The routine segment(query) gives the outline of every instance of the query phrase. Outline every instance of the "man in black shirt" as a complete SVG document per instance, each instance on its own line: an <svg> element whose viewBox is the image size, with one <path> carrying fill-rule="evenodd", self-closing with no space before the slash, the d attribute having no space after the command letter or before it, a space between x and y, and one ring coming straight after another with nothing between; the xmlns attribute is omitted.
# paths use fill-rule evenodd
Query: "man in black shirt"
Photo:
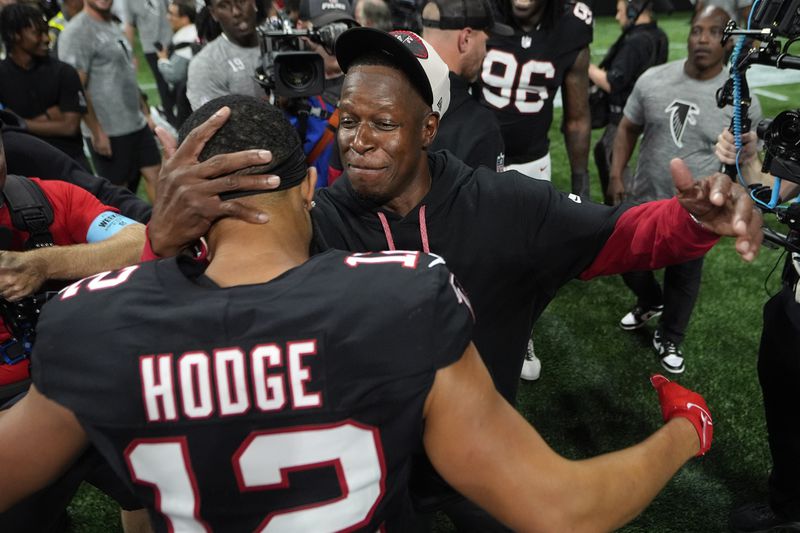
<svg viewBox="0 0 800 533"><path fill-rule="evenodd" d="M422 13L423 37L442 58L450 69L450 100L448 108L442 119L431 149L436 150L447 149L469 166L475 168L482 165L500 172L504 170L504 146L499 124L493 113L480 105L469 86L477 81L486 52L486 42L490 33L509 35L513 32L510 27L495 22L490 6L483 0L433 0L424 6Z"/></svg>
<svg viewBox="0 0 800 533"><path fill-rule="evenodd" d="M654 20L650 0L618 0L616 19L623 28L623 39L614 45L600 66L589 64L589 79L600 89L608 93L609 109L609 122L601 138L594 148L594 156L604 196L607 190L610 176L611 155L618 124L622 118L622 111L636 81L643 72L652 66L664 63L668 55L668 38ZM629 170L626 164L622 175L627 182L629 178Z"/></svg>
<svg viewBox="0 0 800 533"><path fill-rule="evenodd" d="M49 39L47 22L37 6L26 3L8 5L0 14L0 32L8 51L8 57L0 63L0 106L12 111L23 119L23 124L29 131L65 153L79 163L86 170L91 169L83 152L83 142L79 129L81 117L86 111L86 101L78 74L73 67L49 55Z"/></svg>

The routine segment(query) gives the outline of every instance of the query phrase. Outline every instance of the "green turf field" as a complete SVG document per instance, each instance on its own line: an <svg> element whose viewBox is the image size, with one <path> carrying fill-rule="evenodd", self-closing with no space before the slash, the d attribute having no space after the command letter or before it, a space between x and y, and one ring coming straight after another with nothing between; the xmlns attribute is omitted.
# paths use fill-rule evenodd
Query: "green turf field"
<svg viewBox="0 0 800 533"><path fill-rule="evenodd" d="M700 296L683 347L688 368L679 382L704 393L715 420L714 446L705 458L689 462L641 516L621 531L650 533L727 532L727 516L731 506L765 497L769 460L761 401L755 365L763 302L779 287L778 273L771 273L782 257L780 251L764 249L754 264L743 264L735 253L730 239L725 240L708 254ZM656 394L649 388L648 375L661 370L650 344L652 330L625 333L615 325L635 301L618 276L587 282L572 282L564 288L539 321L535 331L536 352L543 362L542 376L537 382L520 384L519 409L535 425L551 446L567 457L578 459L617 449L643 439L661 424ZM75 532L99 532L120 531L117 510L104 496L85 486L69 510ZM659 18L670 39L670 59L684 58L689 15L684 13ZM569 188L569 170L559 130L560 109L556 115L551 133L554 183L561 189ZM788 99L760 98L766 116L773 116L781 110L800 106L800 85L769 86L769 90ZM599 18L596 23L593 62L597 63L620 31L612 18ZM152 77L140 58L140 82L152 88ZM599 201L599 184L591 162L593 197ZM519 501L519 505L535 508L536 502ZM147 89L152 101L157 100L155 89ZM445 520L436 529L450 531Z"/></svg>

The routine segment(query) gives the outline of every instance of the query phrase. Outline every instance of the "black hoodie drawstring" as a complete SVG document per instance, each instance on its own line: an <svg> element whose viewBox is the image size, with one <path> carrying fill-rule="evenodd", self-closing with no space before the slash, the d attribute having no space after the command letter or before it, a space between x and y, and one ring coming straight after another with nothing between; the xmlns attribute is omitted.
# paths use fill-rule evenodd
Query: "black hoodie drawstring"
<svg viewBox="0 0 800 533"><path fill-rule="evenodd" d="M426 206L422 205L419 210L419 219L420 233L423 251L426 253L430 253L429 241L428 240L425 212ZM377 215L383 228L389 250L392 251L396 250L389 224L384 213L378 211Z"/></svg>

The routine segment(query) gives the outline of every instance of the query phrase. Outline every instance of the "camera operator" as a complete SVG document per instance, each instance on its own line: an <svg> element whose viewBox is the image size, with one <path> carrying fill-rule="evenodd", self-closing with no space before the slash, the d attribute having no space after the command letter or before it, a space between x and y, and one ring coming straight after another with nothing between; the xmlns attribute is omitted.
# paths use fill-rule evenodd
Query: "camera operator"
<svg viewBox="0 0 800 533"><path fill-rule="evenodd" d="M202 49L189 64L187 84L187 96L192 108L196 109L216 97L233 94L249 95L261 98L265 97L264 90L254 77L254 72L260 65L261 56L256 28L258 20L256 4L255 0L206 0L206 6L214 20L219 23L222 33Z"/></svg>
<svg viewBox="0 0 800 533"><path fill-rule="evenodd" d="M325 86L322 94L309 97L300 102L300 107L290 104L285 108L288 112L290 121L298 130L303 141L303 148L307 158L307 163L315 167L318 173L317 188L329 185L329 164L335 150L335 133L338 126L338 115L337 108L344 76L333 52L332 43L321 43L314 39L302 38L307 49L320 55L323 59ZM348 0L301 0L297 28L318 31L332 24L342 24L341 30L358 25L355 20L352 7ZM335 30L328 35L337 34Z"/></svg>
<svg viewBox="0 0 800 533"><path fill-rule="evenodd" d="M800 379L800 285L800 253L790 253L784 266L781 290L764 305L764 322L758 356L758 376L763 395L769 445L773 462L771 474L768 481L769 491L769 502L748 503L732 511L730 518L731 530L745 532L800 529L800 432L798 427L797 398L796 386ZM743 146L739 161L744 179L751 184L772 184L772 175L761 173L761 163L757 156L755 131L742 135ZM717 157L725 164L734 164L736 151L732 134L726 130L719 136L716 148ZM787 199L800 195L800 185L783 181L780 193L781 198ZM797 240L798 232L793 228L788 237Z"/></svg>

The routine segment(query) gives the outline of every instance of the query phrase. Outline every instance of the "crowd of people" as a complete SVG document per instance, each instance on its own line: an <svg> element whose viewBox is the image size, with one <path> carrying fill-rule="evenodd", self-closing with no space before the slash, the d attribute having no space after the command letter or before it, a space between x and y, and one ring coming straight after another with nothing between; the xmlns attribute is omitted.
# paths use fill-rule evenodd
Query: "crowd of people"
<svg viewBox="0 0 800 533"><path fill-rule="evenodd" d="M248 0L87 0L48 4L19 0L0 9L5 58L0 63L0 180L3 190L0 278L5 338L0 371L0 459L0 530L58 531L65 506L83 480L91 481L121 503L124 530L379 529L425 532L442 511L459 531L614 529L636 516L685 461L710 449L714 423L703 398L660 375L652 377L666 425L640 444L581 463L555 454L514 409L520 379L537 380L542 369L532 341L533 325L566 282L620 274L637 299L618 326L635 331L660 316L651 341L663 371L679 376L687 367L681 345L700 287L703 256L723 236L732 236L743 260L754 260L761 242L761 217L745 189L716 171L737 151L726 134L733 112L716 107L715 94L727 77L728 46L720 38L730 14L718 5L698 5L689 22L688 58L667 63L667 37L657 26L652 1L620 0L616 7L623 35L598 66L590 62L594 15L583 1L393 0L286 0L285 4ZM796 263L788 262L786 293L770 313L787 319L785 342L762 341L760 365L774 465L770 504L750 506L731 515L736 531L797 524L800 493L789 449L798 449L777 379L799 374L788 360L797 340ZM264 28L281 28L318 57L324 88L317 94L281 95L274 84L274 55L265 52ZM549 134L556 94L560 93L571 190L561 193L552 186ZM590 202L590 91L607 94L605 132L593 152L606 205ZM155 82L160 102L149 104L137 81L137 42ZM37 322L28 319L30 297L52 287L62 288ZM752 135L739 160L757 167ZM35 446L43 460L32 466L18 457ZM102 385L84 388L84 380L102 376ZM641 137L638 165L627 167ZM749 118L762 118L754 97ZM663 288L652 273L665 268ZM769 179L752 169L751 181Z"/></svg>

